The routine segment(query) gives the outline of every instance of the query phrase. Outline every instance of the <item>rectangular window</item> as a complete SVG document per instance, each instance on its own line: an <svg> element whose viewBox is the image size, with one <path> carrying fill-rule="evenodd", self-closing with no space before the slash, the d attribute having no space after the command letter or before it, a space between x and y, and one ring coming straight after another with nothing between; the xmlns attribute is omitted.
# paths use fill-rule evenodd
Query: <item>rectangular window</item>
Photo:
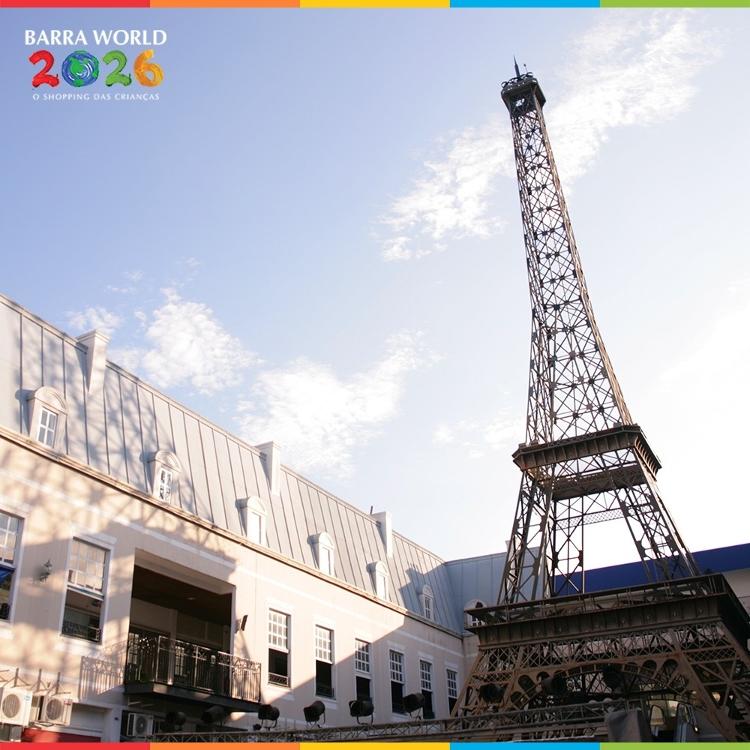
<svg viewBox="0 0 750 750"><path fill-rule="evenodd" d="M54 447L55 435L58 417L56 413L42 407L37 440L49 447Z"/></svg>
<svg viewBox="0 0 750 750"><path fill-rule="evenodd" d="M433 599L429 596L424 596L424 612L425 618L432 621L434 616L433 611Z"/></svg>
<svg viewBox="0 0 750 750"><path fill-rule="evenodd" d="M172 491L173 475L171 471L163 467L159 469L158 484L158 499L164 502L169 502Z"/></svg>
<svg viewBox="0 0 750 750"><path fill-rule="evenodd" d="M319 545L319 563L321 572L329 575L333 575L333 562L332 558L333 554L331 549L323 545Z"/></svg>
<svg viewBox="0 0 750 750"><path fill-rule="evenodd" d="M357 700L372 699L371 686L371 682L370 678L360 675L355 675L355 691Z"/></svg>
<svg viewBox="0 0 750 750"><path fill-rule="evenodd" d="M371 644L361 640L355 640L355 670L364 673L370 673L370 656Z"/></svg>
<svg viewBox="0 0 750 750"><path fill-rule="evenodd" d="M251 512L248 515L248 538L252 543L261 544L262 528L262 518L259 513Z"/></svg>
<svg viewBox="0 0 750 750"><path fill-rule="evenodd" d="M387 579L385 574L379 571L376 571L375 578L376 592L376 596L381 599L388 599L387 583Z"/></svg>
<svg viewBox="0 0 750 750"><path fill-rule="evenodd" d="M333 645L333 631L316 625L315 628L315 651L316 667L315 694L319 696L332 698L334 696L333 677L333 660L334 656Z"/></svg>
<svg viewBox="0 0 750 750"><path fill-rule="evenodd" d="M287 686L290 684L289 675L289 615L269 608L268 631L269 655L268 660L268 682L272 684Z"/></svg>
<svg viewBox="0 0 750 750"><path fill-rule="evenodd" d="M105 594L105 579L107 559L107 551L90 543L74 538L72 545L62 630L62 634L95 642L101 642L100 618Z"/></svg>
<svg viewBox="0 0 750 750"><path fill-rule="evenodd" d="M403 699L404 695L404 654L390 649L389 656L389 660L391 687L392 713L404 714L405 712Z"/></svg>
<svg viewBox="0 0 750 750"><path fill-rule="evenodd" d="M10 615L10 603L12 584L16 567L16 552L18 540L20 533L20 519L10 515L0 512L0 619L7 620Z"/></svg>
<svg viewBox="0 0 750 750"><path fill-rule="evenodd" d="M448 698L449 712L452 713L458 697L458 680L457 671L450 669L446 669L447 687L447 694Z"/></svg>
<svg viewBox="0 0 750 750"><path fill-rule="evenodd" d="M355 684L356 698L359 700L371 698L370 659L371 643L356 639L355 643L354 666L357 673L355 676Z"/></svg>
<svg viewBox="0 0 750 750"><path fill-rule="evenodd" d="M420 660L420 684L421 692L425 699L423 711L423 718L428 719L434 718L433 702L432 697L432 664L428 661Z"/></svg>

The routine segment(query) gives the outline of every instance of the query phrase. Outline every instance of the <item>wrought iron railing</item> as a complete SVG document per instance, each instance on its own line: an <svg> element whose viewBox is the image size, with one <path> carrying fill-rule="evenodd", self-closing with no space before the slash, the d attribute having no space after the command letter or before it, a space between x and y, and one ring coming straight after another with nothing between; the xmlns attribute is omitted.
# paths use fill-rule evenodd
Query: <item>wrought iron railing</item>
<svg viewBox="0 0 750 750"><path fill-rule="evenodd" d="M559 596L550 599L511 603L502 603L492 606L466 610L470 616L479 621L477 625L466 626L472 632L485 626L538 618L575 613L598 613L604 610L621 608L673 598L677 600L681 598L690 599L700 596L722 595L737 599L721 574L708 574L699 577L681 578L641 584L621 588Z"/></svg>
<svg viewBox="0 0 750 750"><path fill-rule="evenodd" d="M101 628L95 626L83 624L67 619L63 619L62 630L63 635L79 638L94 642L101 642Z"/></svg>
<svg viewBox="0 0 750 750"><path fill-rule="evenodd" d="M254 702L260 701L260 664L252 661L210 648L164 636L129 633L124 679L125 683L156 683L187 688Z"/></svg>

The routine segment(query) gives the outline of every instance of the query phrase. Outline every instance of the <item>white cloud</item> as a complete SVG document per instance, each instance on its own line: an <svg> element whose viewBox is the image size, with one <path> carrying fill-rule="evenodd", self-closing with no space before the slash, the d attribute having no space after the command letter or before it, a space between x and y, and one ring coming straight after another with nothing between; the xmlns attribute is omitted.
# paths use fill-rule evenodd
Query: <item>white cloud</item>
<svg viewBox="0 0 750 750"><path fill-rule="evenodd" d="M612 129L632 125L646 126L665 122L686 109L697 92L696 78L703 68L717 60L719 55L714 32L702 26L702 17L691 11L683 10L637 15L626 13L605 14L576 44L578 50L562 76L566 92L557 106L552 107L547 117L549 127L554 136L555 155L564 181L570 182L588 170Z"/></svg>
<svg viewBox="0 0 750 750"><path fill-rule="evenodd" d="M570 64L562 73L561 92L545 111L561 178L567 186L589 169L612 129L634 125L653 125L670 119L688 107L696 92L695 78L702 69L719 58L714 34L701 26L706 17L687 10L634 14L626 12L607 12L588 32L571 43ZM472 127L436 145L434 157L423 163L422 173L404 195L393 200L382 222L392 233L382 241L382 258L387 261L406 261L429 255L434 244L466 236L487 237L502 226L491 199L499 176L515 178L510 130L505 112L496 114L482 127ZM421 252L412 249L420 244Z"/></svg>
<svg viewBox="0 0 750 750"><path fill-rule="evenodd" d="M109 336L119 327L122 321L119 316L103 307L99 306L97 307L89 307L79 311L71 311L66 314L68 323L76 332L81 333L94 329L99 330Z"/></svg>
<svg viewBox="0 0 750 750"><path fill-rule="evenodd" d="M347 378L340 377L330 366L301 357L285 367L261 372L252 390L251 399L241 402L239 423L242 435L253 444L273 439L281 444L286 461L302 470L314 470L329 475L345 476L351 473L353 451L376 436L384 424L396 416L409 373L432 363L437 358L423 345L420 333L403 332L388 339L384 356L367 370Z"/></svg>
<svg viewBox="0 0 750 750"><path fill-rule="evenodd" d="M455 442L455 437L453 429L447 424L440 424L435 430L433 434L433 443L440 445L448 445Z"/></svg>
<svg viewBox="0 0 750 750"><path fill-rule="evenodd" d="M507 451L522 442L525 432L524 422L521 418L514 416L508 411L503 408L491 420L462 420L452 424L442 423L433 431L433 443L439 445L447 445L458 446L463 449L469 459L477 459L482 458L489 452Z"/></svg>
<svg viewBox="0 0 750 750"><path fill-rule="evenodd" d="M499 173L512 173L513 158L508 139L502 137L499 116L480 129L469 128L454 139L439 160L424 162L424 177L417 179L411 191L393 201L383 222L397 235L386 240L383 247L383 258L389 262L423 257L441 248L441 240L447 236L459 237L467 235L488 236L501 227L502 222L490 214L488 203L493 181ZM418 243L422 246L421 250L411 248Z"/></svg>
<svg viewBox="0 0 750 750"><path fill-rule="evenodd" d="M204 304L183 299L172 289L164 289L165 303L148 315L138 310L137 318L145 330L144 336L149 346L123 349L113 352L112 356L125 367L142 372L146 378L161 388L189 385L202 393L208 394L240 384L243 371L258 360L253 354L245 350L239 340L227 332L217 320L211 308Z"/></svg>
<svg viewBox="0 0 750 750"><path fill-rule="evenodd" d="M144 273L138 269L134 271L123 272L122 276L130 283L125 285L109 284L105 287L107 291L117 294L129 295L137 293L138 289L138 283L144 278Z"/></svg>

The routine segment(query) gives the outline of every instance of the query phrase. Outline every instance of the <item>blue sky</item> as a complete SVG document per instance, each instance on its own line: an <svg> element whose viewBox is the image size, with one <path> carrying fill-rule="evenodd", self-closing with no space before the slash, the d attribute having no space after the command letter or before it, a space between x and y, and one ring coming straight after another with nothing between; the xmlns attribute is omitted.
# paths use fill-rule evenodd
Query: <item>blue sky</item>
<svg viewBox="0 0 750 750"><path fill-rule="evenodd" d="M499 97L499 83L511 75L513 54L538 75L548 99L547 117L596 313L628 403L663 462L661 489L688 544L695 549L747 541L747 489L736 479L745 463L750 312L750 256L743 224L747 209L747 100L743 95L749 60L747 11L468 10L454 11L1 11L2 106L1 199L2 292L74 335L99 324L111 329L111 358L253 444L275 439L283 445L283 461L361 508L393 511L395 528L447 558L499 551L509 534L520 476L509 455L523 438L530 322L520 221L506 113ZM169 36L154 58L166 71L157 102L33 102L26 28L163 28ZM587 564L632 560L631 546L603 534Z"/></svg>

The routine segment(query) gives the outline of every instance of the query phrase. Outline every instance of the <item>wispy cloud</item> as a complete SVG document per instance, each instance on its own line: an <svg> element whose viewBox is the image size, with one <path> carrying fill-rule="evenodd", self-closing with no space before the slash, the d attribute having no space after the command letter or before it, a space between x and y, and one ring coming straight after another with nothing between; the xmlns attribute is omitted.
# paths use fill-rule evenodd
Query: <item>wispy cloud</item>
<svg viewBox="0 0 750 750"><path fill-rule="evenodd" d="M626 12L606 13L585 35L572 42L568 67L563 71L559 94L546 113L561 177L567 186L589 169L613 128L650 125L666 121L687 108L696 93L696 76L719 56L715 33L705 28L705 16L684 10L655 12L636 16ZM422 172L404 195L393 200L381 222L386 230L381 249L384 261L405 261L421 258L445 247L447 241L467 236L487 237L504 225L493 208L492 197L499 177L513 177L514 169L509 128L505 114L500 112L481 127L471 127L434 145L434 155L422 165Z"/></svg>
<svg viewBox="0 0 750 750"><path fill-rule="evenodd" d="M524 421L519 417L515 416L508 410L502 409L489 420L462 420L455 423L440 423L433 432L433 443L437 445L453 445L461 448L470 459L477 459L482 458L489 452L505 451L521 442L524 435Z"/></svg>
<svg viewBox="0 0 750 750"><path fill-rule="evenodd" d="M126 280L127 284L108 284L105 289L109 292L117 294L131 295L137 293L139 282L144 278L144 273L138 269L133 271L123 272L122 277Z"/></svg>
<svg viewBox="0 0 750 750"><path fill-rule="evenodd" d="M221 324L210 307L202 303L183 299L173 288L162 289L165 302L150 314L138 310L136 315L143 329L147 346L112 351L112 358L127 368L138 371L161 388L189 385L205 395L240 384L245 369L258 361L255 355L245 350L240 341L229 333Z"/></svg>
<svg viewBox="0 0 750 750"><path fill-rule="evenodd" d="M442 147L442 157L424 163L424 175L417 179L412 189L405 195L393 201L383 222L394 233L383 244L383 259L390 261L417 259L443 249L442 240L448 236L457 237L469 235L488 236L501 226L501 221L490 213L488 203L493 182L498 174L510 173L513 168L513 156L506 139L499 136L501 125L498 118L480 128L469 128Z"/></svg>
<svg viewBox="0 0 750 750"><path fill-rule="evenodd" d="M351 473L353 452L377 435L385 423L396 416L409 373L433 363L437 357L424 346L421 333L403 332L388 339L383 357L367 369L348 378L341 377L330 366L303 358L296 359L289 366L264 371L258 376L250 398L241 402L239 424L242 435L251 442L258 443L273 439L283 446L285 461L302 470L315 470L327 475L345 476Z"/></svg>
<svg viewBox="0 0 750 750"><path fill-rule="evenodd" d="M97 329L109 336L121 325L122 320L118 315L100 306L89 307L79 311L71 311L66 314L67 322L76 333L82 333L93 329Z"/></svg>

